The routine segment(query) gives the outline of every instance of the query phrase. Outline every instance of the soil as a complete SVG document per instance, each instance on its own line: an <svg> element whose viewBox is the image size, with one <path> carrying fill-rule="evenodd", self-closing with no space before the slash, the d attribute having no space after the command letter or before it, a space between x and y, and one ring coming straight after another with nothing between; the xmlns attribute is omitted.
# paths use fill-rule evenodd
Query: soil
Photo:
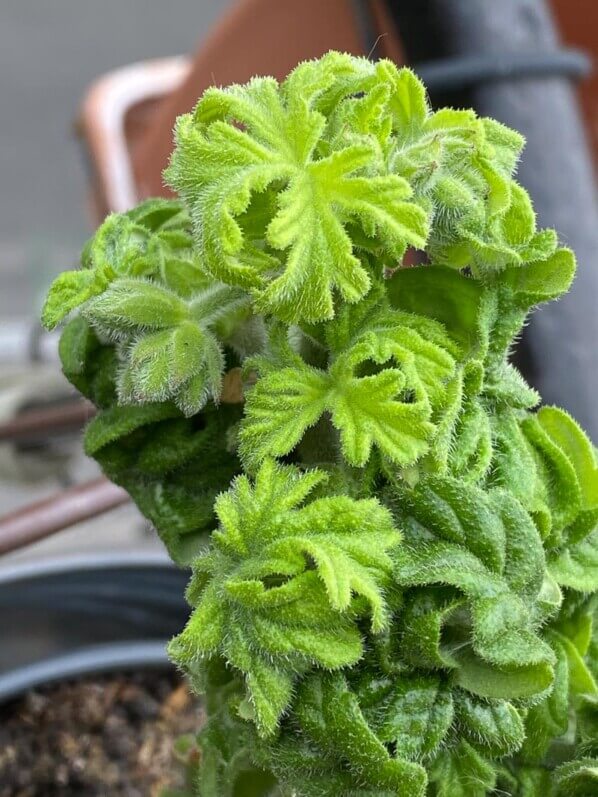
<svg viewBox="0 0 598 797"><path fill-rule="evenodd" d="M182 735L197 732L202 720L201 708L179 676L171 672L147 672L132 674L119 674L67 683L32 691L23 698L0 708L0 797L158 797L163 789L180 787L183 781L183 766L176 760L173 747L175 740Z"/></svg>

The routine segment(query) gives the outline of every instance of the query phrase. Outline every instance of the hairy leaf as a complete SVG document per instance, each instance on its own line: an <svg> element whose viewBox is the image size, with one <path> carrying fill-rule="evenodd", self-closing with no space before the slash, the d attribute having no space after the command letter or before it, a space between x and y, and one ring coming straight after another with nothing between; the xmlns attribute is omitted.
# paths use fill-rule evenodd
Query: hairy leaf
<svg viewBox="0 0 598 797"><path fill-rule="evenodd" d="M372 280L357 258L346 227L349 222L358 225L368 237L376 237L386 258L395 262L401 258L407 245L424 246L427 229L427 214L409 199L411 192L408 182L381 166L375 144L365 136L348 136L334 151L327 151L323 140L326 126L325 97L340 88L340 102L352 81L356 90L364 71L374 71L366 62L333 52L317 62L301 63L280 87L273 78L256 78L246 85L207 90L192 115L182 116L177 125L175 149L167 177L192 210L198 249L207 268L219 280L254 289L260 308L288 321L325 319L333 316L333 290L338 290L346 301L355 302L367 292ZM253 198L267 191L275 195L266 216ZM264 272L273 272L274 278L266 281Z"/></svg>
<svg viewBox="0 0 598 797"><path fill-rule="evenodd" d="M344 678L340 675L317 676L313 675L302 684L298 697L298 720L305 735L326 752L333 762L339 759L345 762L353 772L357 783L363 784L366 789L377 789L378 794L399 794L404 791L417 797L424 797L426 778L424 769L417 764L406 761L398 749L396 757L391 757L386 748L370 727L360 708L357 697L349 688ZM334 792L323 792L330 795Z"/></svg>
<svg viewBox="0 0 598 797"><path fill-rule="evenodd" d="M142 280L118 279L100 296L88 302L83 312L88 321L103 334L116 340L119 344L124 362L120 371L118 389L121 402L140 404L173 400L185 415L191 415L199 411L210 398L217 401L220 395L225 364L222 345L215 331L223 317L234 315L248 303L242 294L225 286L210 286L187 301L159 284Z"/></svg>
<svg viewBox="0 0 598 797"><path fill-rule="evenodd" d="M170 646L177 662L188 665L203 658L220 654L245 675L249 695L261 734L273 733L280 717L289 704L296 675L315 663L330 670L355 663L362 656L362 639L352 615L360 608L353 603L354 594L366 601L373 631L380 630L388 623L384 592L389 582L391 562L386 551L396 545L399 538L388 513L375 500L355 501L342 496L318 499L300 508L296 508L325 476L315 470L302 475L292 467L281 468L268 461L260 469L253 486L245 476L236 479L231 490L217 498L216 509L221 526L213 535L213 548L196 561L188 599L197 606L186 629Z"/></svg>
<svg viewBox="0 0 598 797"><path fill-rule="evenodd" d="M598 713L598 467L594 445L564 411L545 406L511 361L511 351L531 310L564 294L575 275L575 258L551 230L538 230L530 198L514 178L523 143L521 135L470 110L430 109L424 86L411 70L333 52L298 66L283 82L258 76L246 84L206 90L193 113L180 118L168 179L180 198L154 199L106 219L82 252L81 269L59 275L49 292L42 319L51 328L70 316L59 345L66 378L99 409L85 433L85 446L109 478L125 488L159 534L176 563L194 569L187 596L194 612L170 651L203 696L207 720L195 741L182 740L187 788L179 797L452 797L592 795L596 792Z"/></svg>
<svg viewBox="0 0 598 797"><path fill-rule="evenodd" d="M453 722L454 712L452 695L448 685L440 676L427 674L416 674L400 677L375 678L371 683L361 684L358 693L359 703L364 716L380 740L394 745L400 758L417 761L432 756L443 742Z"/></svg>
<svg viewBox="0 0 598 797"><path fill-rule="evenodd" d="M514 705L506 701L482 701L466 693L457 693L455 702L456 708L456 716L459 728L471 745L493 757L498 757L512 753L520 748L525 738L524 725L520 715Z"/></svg>
<svg viewBox="0 0 598 797"><path fill-rule="evenodd" d="M496 493L486 496L483 492L446 478L424 480L413 489L397 487L395 513L399 524L405 531L405 542L395 553L397 581L403 586L450 585L465 597L467 612L453 613L451 622L444 627L444 638L439 640L448 658L437 652L438 660L456 668L457 681L468 690L489 698L523 697L543 692L551 683L553 654L534 627L531 607L541 588L544 563L543 549L535 527L518 503L505 493Z"/></svg>
<svg viewBox="0 0 598 797"><path fill-rule="evenodd" d="M565 544L574 546L593 532L598 522L598 470L594 450L589 440L574 421L564 411L551 407L543 407L535 416L525 419L522 425L523 432L535 451L536 457L536 488L539 498L547 507L550 514L551 547L561 547Z"/></svg>
<svg viewBox="0 0 598 797"><path fill-rule="evenodd" d="M598 759L585 758L568 763L558 768L555 774L556 784L555 797L594 797L598 788Z"/></svg>
<svg viewBox="0 0 598 797"><path fill-rule="evenodd" d="M182 296L188 296L207 285L209 281L201 269L192 247L192 239L189 233L190 219L182 204L175 200L149 199L127 213L111 214L103 223L82 252L82 270L65 272L56 279L50 288L42 314L42 321L47 328L53 328L72 311L105 291L117 277L148 277L159 281Z"/></svg>
<svg viewBox="0 0 598 797"><path fill-rule="evenodd" d="M431 780L436 786L436 794L440 797L485 797L494 787L496 779L495 768L477 751L467 741L462 741L455 747L445 749L438 755L431 768Z"/></svg>
<svg viewBox="0 0 598 797"><path fill-rule="evenodd" d="M253 363L261 377L248 395L245 420L240 438L242 455L248 463L258 462L268 455L284 456L296 446L308 427L314 426L324 413L330 413L332 425L339 431L342 454L351 465L363 466L369 458L374 445L392 461L406 466L426 452L434 427L431 422L433 408L438 405L454 366L448 340L444 348L432 339L435 328L419 330L417 320L393 311L378 311L360 328L350 325L355 336L331 363L327 371L309 366L285 344L278 356L257 358ZM337 346L342 340L342 330L336 329Z"/></svg>

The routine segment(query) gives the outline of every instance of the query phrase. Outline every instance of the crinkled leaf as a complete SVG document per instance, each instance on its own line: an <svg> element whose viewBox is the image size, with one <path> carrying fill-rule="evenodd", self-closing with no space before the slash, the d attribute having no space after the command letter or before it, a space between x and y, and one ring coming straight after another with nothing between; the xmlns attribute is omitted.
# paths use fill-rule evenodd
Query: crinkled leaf
<svg viewBox="0 0 598 797"><path fill-rule="evenodd" d="M524 725L519 713L513 704L506 701L482 701L464 692L458 692L455 697L456 720L459 728L471 745L494 757L499 757L512 753L520 748L525 738Z"/></svg>
<svg viewBox="0 0 598 797"><path fill-rule="evenodd" d="M100 278L93 272L86 270L64 272L55 279L48 293L42 312L42 322L45 327L50 330L56 327L70 312L96 295L100 294L105 288L105 281Z"/></svg>
<svg viewBox="0 0 598 797"><path fill-rule="evenodd" d="M86 428L85 435L85 451L90 456L94 456L105 446L138 429L143 426L178 416L180 412L172 405L163 403L141 407L113 407L102 412L91 421Z"/></svg>
<svg viewBox="0 0 598 797"><path fill-rule="evenodd" d="M247 397L246 416L240 436L242 457L249 463L259 462L267 455L284 456L295 447L307 428L314 425L325 412L329 412L333 426L339 431L342 453L350 464L360 466L366 464L374 445L392 461L406 466L426 452L434 428L430 420L433 406L440 398L444 379L449 379L453 366L453 360L447 350L422 337L405 316L391 314L358 335L354 345L339 355L326 372L308 365L287 347L282 356L270 359L263 357L254 362L261 376ZM361 371L373 364L375 373L360 375ZM440 385L429 384L442 377Z"/></svg>
<svg viewBox="0 0 598 797"><path fill-rule="evenodd" d="M156 330L171 327L186 319L188 314L186 303L175 294L152 282L133 279L120 279L86 307L85 315L88 320L104 332L117 338L121 335L125 335L132 330Z"/></svg>
<svg viewBox="0 0 598 797"><path fill-rule="evenodd" d="M395 553L397 581L403 586L450 585L464 595L468 612L461 618L457 614L445 628L444 644L459 673L462 685L486 697L519 697L544 691L551 681L553 653L539 635L530 608L540 591L543 578L544 558L540 539L532 522L519 505L505 493L496 493L488 497L482 492L447 478L423 480L413 489L397 489L396 515L400 525L405 531L405 542ZM495 689L492 684L492 667L497 669ZM513 675L512 693L509 689L509 675ZM471 650L479 660L478 664L471 660Z"/></svg>
<svg viewBox="0 0 598 797"><path fill-rule="evenodd" d="M566 548L549 560L548 565L551 573L559 584L583 592L593 592L598 591L598 529L579 543Z"/></svg>
<svg viewBox="0 0 598 797"><path fill-rule="evenodd" d="M360 226L369 237L376 237L385 256L396 263L408 245L423 247L427 231L427 214L409 199L412 190L404 179L379 168L376 148L364 137L352 139L350 130L342 147L323 156L320 144L327 124L321 99L337 80L352 78L357 82L366 67L362 61L332 52L319 61L300 65L280 87L273 78L255 78L246 85L207 90L193 114L182 117L177 124L176 147L168 172L169 181L192 210L199 253L206 266L217 279L254 289L260 307L286 320L318 321L333 316L333 290L338 290L346 301L355 302L370 289L370 277L356 256L345 225L350 221ZM270 217L256 219L251 200L266 190L277 194L276 205ZM268 283L263 279L266 269L275 275ZM257 246L262 259L252 258ZM233 123L243 124L241 131Z"/></svg>
<svg viewBox="0 0 598 797"><path fill-rule="evenodd" d="M73 310L100 295L119 277L148 277L159 280L182 296L188 296L207 285L208 281L191 249L192 239L189 234L190 219L179 200L149 199L127 213L109 215L83 250L81 270L65 272L57 277L50 288L42 314L42 321L47 328L53 328Z"/></svg>
<svg viewBox="0 0 598 797"><path fill-rule="evenodd" d="M575 258L570 249L560 249L545 260L539 260L528 264L524 267L513 267L506 270L501 276L501 283L508 286L514 296L514 302L526 308L557 298L569 289L575 272Z"/></svg>
<svg viewBox="0 0 598 797"><path fill-rule="evenodd" d="M418 761L431 756L437 751L449 731L454 718L453 699L448 684L437 675L420 674L416 675L372 679L371 685L361 685L358 695L361 710L380 740L394 745L400 758Z"/></svg>
<svg viewBox="0 0 598 797"><path fill-rule="evenodd" d="M564 764L555 771L555 797L594 797L598 790L598 759L584 758Z"/></svg>
<svg viewBox="0 0 598 797"><path fill-rule="evenodd" d="M592 445L580 428L564 411L553 407L543 407L537 414L524 420L522 424L523 432L536 453L536 482L539 499L546 504L550 512L551 534L551 547L561 546L565 543L575 545L594 530L598 521L598 470Z"/></svg>
<svg viewBox="0 0 598 797"><path fill-rule="evenodd" d="M531 707L528 712L525 720L526 730L526 739L522 752L525 759L532 762L541 760L553 738L563 735L567 731L569 719L569 705L570 673L567 652L562 639L552 636L552 645L556 655L555 676L551 691L540 703Z"/></svg>
<svg viewBox="0 0 598 797"><path fill-rule="evenodd" d="M227 316L238 321L239 311L247 309L247 300L242 293L228 287L212 285L195 294L192 299L184 299L154 282L123 278L115 281L103 294L88 302L83 311L88 321L102 333L118 341L124 362L119 374L118 393L122 402L139 404L173 400L187 416L197 413L210 398L219 400L225 363L222 345L216 334Z"/></svg>
<svg viewBox="0 0 598 797"><path fill-rule="evenodd" d="M231 490L218 498L216 510L221 526L213 536L214 547L197 560L188 598L197 606L187 627L171 646L177 662L187 664L219 653L246 676L248 695L255 708L257 725L263 735L272 733L291 696L294 678L312 663L331 669L355 663L362 654L362 638L350 612L355 594L368 604L374 630L380 630L387 622L384 591L390 575L391 561L386 551L396 545L399 538L388 513L375 500L355 501L342 496L318 499L301 508L296 508L324 477L315 470L302 475L291 467L281 468L268 461L260 469L253 486L245 476L236 479Z"/></svg>
<svg viewBox="0 0 598 797"><path fill-rule="evenodd" d="M383 743L373 731L362 712L356 695L351 691L342 675L313 675L302 684L298 697L298 719L303 732L334 759L344 761L359 780L371 788L376 786L379 794L407 793L416 797L422 797L425 793L426 775L422 767L405 759L398 748L396 757L391 757Z"/></svg>
<svg viewBox="0 0 598 797"><path fill-rule="evenodd" d="M435 784L437 797L485 797L494 788L496 780L496 771L494 766L487 760L466 741L461 741L454 747L448 748L439 753L436 759L431 766L430 779Z"/></svg>

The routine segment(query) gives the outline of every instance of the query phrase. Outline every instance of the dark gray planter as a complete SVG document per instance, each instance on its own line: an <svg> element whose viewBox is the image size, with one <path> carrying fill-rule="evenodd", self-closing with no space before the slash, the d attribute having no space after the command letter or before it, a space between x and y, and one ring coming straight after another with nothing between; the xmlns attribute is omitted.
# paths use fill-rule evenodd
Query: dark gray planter
<svg viewBox="0 0 598 797"><path fill-rule="evenodd" d="M175 568L161 556L149 554L87 555L7 566L0 574L0 701L11 699L34 687L78 676L130 669L167 668L166 644L185 624L189 610L184 598L184 590L190 574Z"/></svg>

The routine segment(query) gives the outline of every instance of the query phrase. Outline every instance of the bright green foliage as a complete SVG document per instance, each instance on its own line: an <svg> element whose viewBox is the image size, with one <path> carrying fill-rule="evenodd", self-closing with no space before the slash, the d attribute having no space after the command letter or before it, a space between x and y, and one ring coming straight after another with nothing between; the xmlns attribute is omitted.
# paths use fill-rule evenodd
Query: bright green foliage
<svg viewBox="0 0 598 797"><path fill-rule="evenodd" d="M420 761L437 752L448 733L455 718L454 702L448 683L438 674L419 674L380 678L372 688L360 690L360 704L364 715L374 728L379 739L388 744L392 743L405 759Z"/></svg>
<svg viewBox="0 0 598 797"><path fill-rule="evenodd" d="M372 69L368 62L332 52L319 61L301 64L281 87L272 78L255 78L245 86L207 90L192 115L182 116L177 123L175 152L167 174L169 181L191 210L198 250L206 268L216 279L255 290L259 307L289 321L330 319L334 314L333 288L347 301L355 302L368 291L372 279L357 257L346 225L355 224L366 238L374 239L390 263L398 262L408 245L422 247L426 241L427 219L422 207L408 201L412 192L408 182L390 171L374 137L349 129L346 136L337 134L343 97L367 87ZM375 112L379 117L385 110L382 105Z"/></svg>
<svg viewBox="0 0 598 797"><path fill-rule="evenodd" d="M355 619L365 611L371 618L372 629L379 632L389 624L384 594L393 565L387 552L399 542L389 512L374 499L358 501L342 496L321 498L297 508L325 476L315 470L303 475L293 468L282 468L269 459L260 467L253 487L245 475L236 478L230 491L218 497L215 510L221 526L213 535L214 548L196 560L188 599L197 606L185 631L172 642L172 653L181 664L220 655L246 676L247 696L261 734L272 734L282 713L288 708L296 676L315 664L332 670L356 663L363 653L363 644Z"/></svg>
<svg viewBox="0 0 598 797"><path fill-rule="evenodd" d="M461 731L468 740L470 745L484 752L488 755L500 757L519 749L524 740L524 726L519 712L514 705L505 701L483 701L466 694L460 694L456 702L456 717Z"/></svg>
<svg viewBox="0 0 598 797"><path fill-rule="evenodd" d="M564 765L557 769L556 774L556 797L568 797L573 794L576 797L592 797L598 789L598 759L580 759Z"/></svg>
<svg viewBox="0 0 598 797"><path fill-rule="evenodd" d="M225 365L224 345L238 348L242 332L252 323L249 301L242 291L215 283L200 269L189 231L189 217L178 201L151 200L123 216L112 215L104 223L84 251L81 270L60 275L51 288L43 313L43 321L51 328L77 307L103 340L115 341L119 361L117 390L120 403L142 404L172 400L187 417L199 412L210 398L218 402ZM260 334L253 344L260 347Z"/></svg>
<svg viewBox="0 0 598 797"><path fill-rule="evenodd" d="M430 778L435 787L436 794L440 797L483 797L493 790L496 780L496 774L493 766L477 751L466 741L460 741L453 747L447 747L438 755L431 768Z"/></svg>
<svg viewBox="0 0 598 797"><path fill-rule="evenodd" d="M101 295L111 283L122 277L145 277L158 278L168 287L186 295L206 285L207 281L199 267L189 232L189 216L181 203L167 200L149 200L126 214L109 216L86 246L82 255L82 270L61 274L51 287L43 312L44 325L52 328L74 309L96 296Z"/></svg>
<svg viewBox="0 0 598 797"><path fill-rule="evenodd" d="M87 427L84 440L86 452L97 460L106 474L129 492L142 512L156 528L173 559L179 563L187 563L204 541L214 519L213 505L216 495L226 487L240 467L238 459L226 444L227 430L239 420L240 408L225 405L216 410L212 405L191 419L186 419L172 403L152 404L139 407L118 405L116 391L118 364L114 347L102 344L87 322L80 316L75 316L65 328L61 337L60 352L64 372L71 382L100 409L97 415Z"/></svg>
<svg viewBox="0 0 598 797"><path fill-rule="evenodd" d="M311 796L334 794L398 795L402 793L424 797L426 778L425 771L421 765L404 759L400 754L393 757L367 721L360 707L357 696L349 687L342 675L312 675L303 682L297 698L297 722L301 732L300 741L285 731L267 751L273 763L273 770L282 783L294 788L304 783L301 793Z"/></svg>
<svg viewBox="0 0 598 797"><path fill-rule="evenodd" d="M87 302L83 313L92 326L107 338L113 337L119 342L123 360L118 381L119 398L123 403L136 404L173 400L186 416L193 415L204 407L208 399L218 400L225 363L223 348L214 331L214 327L221 319L237 312L241 303L247 303L243 296L224 286L210 286L186 301L167 289L152 282L122 278L115 282L103 293Z"/></svg>
<svg viewBox="0 0 598 797"><path fill-rule="evenodd" d="M524 697L536 693L542 682L549 686L552 679L552 654L548 646L538 635L537 626L544 619L541 605L536 609L545 568L542 544L533 522L516 501L506 493L484 492L446 477L440 478L428 477L413 488L398 489L399 516L406 531L404 544L395 556L397 581L403 587L420 587L430 584L449 585L458 591L458 614L467 613L471 626L469 632L462 618L458 620L454 641L449 638L450 616L437 615L437 622L444 626L445 634L438 634L438 647L429 654L430 665L437 667L441 664L455 670L454 677L459 684L476 694L491 698ZM424 615L428 624L433 615L428 608ZM418 630L409 625L410 633L417 637ZM413 623L417 620L412 608ZM425 540L420 538L425 529Z"/></svg>
<svg viewBox="0 0 598 797"><path fill-rule="evenodd" d="M171 655L205 697L208 720L195 741L200 755L189 768L190 793L203 797L583 797L598 794L598 467L596 450L572 417L540 400L508 358L531 309L568 291L576 263L551 230L538 230L529 196L513 179L523 142L519 134L469 111L429 110L424 87L410 70L336 53L299 65L281 85L270 77L205 92L194 112L179 119L168 180L180 199L152 200L105 221L84 251L81 269L57 277L43 311L49 328L71 315L59 344L65 374L100 410L86 430L85 447L112 480L125 487L160 534L176 563L192 565L190 622L171 644ZM423 249L425 265L401 269L407 248Z"/></svg>
<svg viewBox="0 0 598 797"><path fill-rule="evenodd" d="M246 418L241 435L241 454L249 464L273 454L281 456L289 453L301 439L306 429L316 424L325 412L329 412L333 426L339 432L341 453L351 465L362 466L368 461L374 444L391 462L408 466L428 450L434 427L432 420L433 409L441 404L445 384L454 372L455 364L446 341L436 342L437 328L390 309L367 303L367 318L352 318L356 314L345 311L327 332L331 363L326 371L310 366L294 351L286 340L276 342L275 357L271 353L248 362L261 375L258 383L248 396Z"/></svg>

